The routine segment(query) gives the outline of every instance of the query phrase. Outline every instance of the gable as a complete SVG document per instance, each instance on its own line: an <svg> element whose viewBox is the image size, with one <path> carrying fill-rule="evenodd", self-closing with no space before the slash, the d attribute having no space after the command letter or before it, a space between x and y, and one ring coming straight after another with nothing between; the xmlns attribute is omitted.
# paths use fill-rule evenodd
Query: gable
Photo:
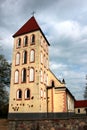
<svg viewBox="0 0 87 130"><path fill-rule="evenodd" d="M44 34L38 24L35 18L33 17L35 16L31 17L19 30L13 35L14 38L18 36L26 34L32 32L40 30L39 31L41 32L45 39L48 44L49 45L50 45Z"/></svg>

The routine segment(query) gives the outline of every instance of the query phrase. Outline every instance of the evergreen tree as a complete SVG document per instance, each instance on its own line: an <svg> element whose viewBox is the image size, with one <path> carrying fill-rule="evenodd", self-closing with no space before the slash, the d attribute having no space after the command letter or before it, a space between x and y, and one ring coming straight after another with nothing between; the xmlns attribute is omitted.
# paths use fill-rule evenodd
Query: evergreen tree
<svg viewBox="0 0 87 130"><path fill-rule="evenodd" d="M8 90L8 89L10 85L10 76L11 68L11 64L8 63L4 56L0 54L0 113L4 113L2 112L5 108L5 105L6 107L8 103L8 99L9 95L8 97L9 94L7 93L9 93Z"/></svg>
<svg viewBox="0 0 87 130"><path fill-rule="evenodd" d="M86 84L84 94L84 99L87 100L87 74L86 76Z"/></svg>

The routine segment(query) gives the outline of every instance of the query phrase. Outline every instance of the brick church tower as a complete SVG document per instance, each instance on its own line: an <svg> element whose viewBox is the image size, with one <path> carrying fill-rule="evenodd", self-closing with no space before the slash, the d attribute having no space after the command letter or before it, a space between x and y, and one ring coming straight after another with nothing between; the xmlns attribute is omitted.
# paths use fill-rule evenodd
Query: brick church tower
<svg viewBox="0 0 87 130"><path fill-rule="evenodd" d="M35 16L33 16L13 35L14 40L13 57L12 66L11 81L10 92L10 96L9 113L24 113L29 112L27 113L38 112L47 112L47 92L46 88L48 80L48 71L49 65L48 46L50 45L39 26L34 17Z"/></svg>

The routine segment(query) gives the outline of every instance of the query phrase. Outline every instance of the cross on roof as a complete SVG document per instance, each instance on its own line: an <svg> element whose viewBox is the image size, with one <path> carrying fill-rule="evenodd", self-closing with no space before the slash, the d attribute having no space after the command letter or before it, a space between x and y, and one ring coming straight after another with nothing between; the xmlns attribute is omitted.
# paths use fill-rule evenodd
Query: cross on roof
<svg viewBox="0 0 87 130"><path fill-rule="evenodd" d="M31 14L32 14L33 17L36 12L34 11L33 11Z"/></svg>

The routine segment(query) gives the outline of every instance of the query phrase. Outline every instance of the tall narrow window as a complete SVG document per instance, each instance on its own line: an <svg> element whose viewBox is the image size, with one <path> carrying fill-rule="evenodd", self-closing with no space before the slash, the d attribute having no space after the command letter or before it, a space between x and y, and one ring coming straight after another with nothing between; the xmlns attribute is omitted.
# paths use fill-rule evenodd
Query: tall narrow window
<svg viewBox="0 0 87 130"><path fill-rule="evenodd" d="M26 35L24 38L24 46L27 46L28 44L28 37Z"/></svg>
<svg viewBox="0 0 87 130"><path fill-rule="evenodd" d="M47 65L46 66L48 70L48 65L49 67L48 62L48 58L46 62Z"/></svg>
<svg viewBox="0 0 87 130"><path fill-rule="evenodd" d="M53 79L51 84L53 88L55 85Z"/></svg>
<svg viewBox="0 0 87 130"><path fill-rule="evenodd" d="M19 90L17 90L17 99L22 99L22 92L19 88Z"/></svg>
<svg viewBox="0 0 87 130"><path fill-rule="evenodd" d="M19 71L17 69L15 72L15 81L13 82L18 83L19 81Z"/></svg>
<svg viewBox="0 0 87 130"><path fill-rule="evenodd" d="M31 36L31 44L35 44L35 35L33 33Z"/></svg>
<svg viewBox="0 0 87 130"><path fill-rule="evenodd" d="M30 62L34 62L35 60L35 52L36 51L32 50L30 52Z"/></svg>
<svg viewBox="0 0 87 130"><path fill-rule="evenodd" d="M43 39L41 35L40 39L41 47L43 44Z"/></svg>
<svg viewBox="0 0 87 130"><path fill-rule="evenodd" d="M43 96L43 91L42 87L40 93L42 99Z"/></svg>
<svg viewBox="0 0 87 130"><path fill-rule="evenodd" d="M17 47L16 45L17 48L21 47L21 39L20 37L17 41Z"/></svg>
<svg viewBox="0 0 87 130"><path fill-rule="evenodd" d="M40 60L43 65L43 53L41 51Z"/></svg>
<svg viewBox="0 0 87 130"><path fill-rule="evenodd" d="M46 91L44 89L44 99L46 99Z"/></svg>
<svg viewBox="0 0 87 130"><path fill-rule="evenodd" d="M44 54L43 59L43 61L44 67L46 63L45 64L46 61L45 60L46 58Z"/></svg>
<svg viewBox="0 0 87 130"><path fill-rule="evenodd" d="M44 64L45 68L46 66L47 62L46 64L47 60L46 62L46 57L44 57Z"/></svg>
<svg viewBox="0 0 87 130"><path fill-rule="evenodd" d="M33 82L34 80L35 75L34 72L34 68L30 68L30 74L29 79L30 77L30 82Z"/></svg>
<svg viewBox="0 0 87 130"><path fill-rule="evenodd" d="M25 50L23 53L23 64L26 64L27 62L27 52Z"/></svg>
<svg viewBox="0 0 87 130"><path fill-rule="evenodd" d="M47 75L47 86L48 84L48 73Z"/></svg>
<svg viewBox="0 0 87 130"><path fill-rule="evenodd" d="M30 99L30 91L31 90L27 89L25 91L25 99Z"/></svg>
<svg viewBox="0 0 87 130"><path fill-rule="evenodd" d="M19 65L20 63L20 53L17 53L16 56L16 65Z"/></svg>
<svg viewBox="0 0 87 130"><path fill-rule="evenodd" d="M47 82L47 76L45 70L44 72L44 84L48 83Z"/></svg>
<svg viewBox="0 0 87 130"><path fill-rule="evenodd" d="M78 109L78 113L80 113L80 109Z"/></svg>
<svg viewBox="0 0 87 130"><path fill-rule="evenodd" d="M41 83L43 82L43 73L42 69L40 73Z"/></svg>
<svg viewBox="0 0 87 130"><path fill-rule="evenodd" d="M25 67L22 71L22 82L26 82L26 70Z"/></svg>

